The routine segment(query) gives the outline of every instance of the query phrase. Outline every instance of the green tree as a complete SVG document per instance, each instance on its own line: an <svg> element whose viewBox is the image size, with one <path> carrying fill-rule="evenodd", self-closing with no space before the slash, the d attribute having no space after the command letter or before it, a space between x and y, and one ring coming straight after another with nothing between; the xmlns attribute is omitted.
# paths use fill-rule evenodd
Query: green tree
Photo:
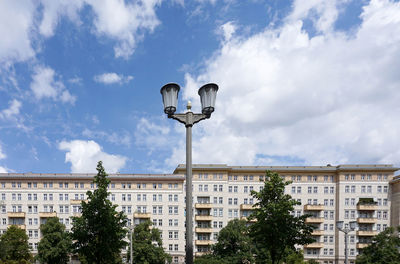
<svg viewBox="0 0 400 264"><path fill-rule="evenodd" d="M400 238L398 232L400 232L400 227L395 228L391 227L385 230L374 237L371 244L367 247L363 249L361 254L357 256L356 264L396 264L400 263L400 251L399 253L400 245Z"/></svg>
<svg viewBox="0 0 400 264"><path fill-rule="evenodd" d="M162 244L161 234L159 229L155 228L150 228L151 223L150 221L146 221L135 226L132 238L133 241L132 246L133 263L150 264L163 264L171 262L171 256L164 251ZM128 249L127 257L128 261L130 257L130 252Z"/></svg>
<svg viewBox="0 0 400 264"><path fill-rule="evenodd" d="M110 182L100 160L97 166L98 173L94 178L94 182L97 186L96 190L87 192L88 202L81 202L82 210L82 216L73 218L72 239L75 240L73 246L76 252L82 260L89 264L95 263L98 264L106 264L119 263L121 250L126 247L127 243L124 239L127 232L125 228L126 222L126 217L123 212L116 212L117 205L113 205L108 198L107 188Z"/></svg>
<svg viewBox="0 0 400 264"><path fill-rule="evenodd" d="M252 191L251 195L257 200L252 215L248 218L257 220L250 226L250 236L252 237L256 247L256 259L257 263L270 263L275 264L279 263L287 257L288 249L295 250L295 245L303 245L311 243L314 241L311 235L313 228L304 222L308 215L296 216L292 214L295 205L301 205L289 195L285 193L285 187L292 182L285 182L278 174L278 173L267 171L264 182L264 187L260 192Z"/></svg>
<svg viewBox="0 0 400 264"><path fill-rule="evenodd" d="M213 248L213 254L220 257L225 260L233 264L250 263L254 263L253 251L254 253L253 244L249 235L249 229L245 220L234 219L234 220L228 222L227 226L220 230L218 237L218 241Z"/></svg>
<svg viewBox="0 0 400 264"><path fill-rule="evenodd" d="M42 234L42 237L38 245L38 253L37 258L41 263L54 264L58 264L67 263L69 260L69 254L72 248L72 241L69 235L65 230L65 226L59 222L59 218L55 217L48 219L46 223L41 225L40 229Z"/></svg>
<svg viewBox="0 0 400 264"><path fill-rule="evenodd" d="M285 264L301 264L308 263L304 261L304 257L303 252L302 250L297 250L287 249L286 255L287 255L284 261Z"/></svg>
<svg viewBox="0 0 400 264"><path fill-rule="evenodd" d="M28 242L28 237L25 231L15 225L11 225L7 230L1 237L2 256L2 260L7 261L16 261L21 262L32 259Z"/></svg>

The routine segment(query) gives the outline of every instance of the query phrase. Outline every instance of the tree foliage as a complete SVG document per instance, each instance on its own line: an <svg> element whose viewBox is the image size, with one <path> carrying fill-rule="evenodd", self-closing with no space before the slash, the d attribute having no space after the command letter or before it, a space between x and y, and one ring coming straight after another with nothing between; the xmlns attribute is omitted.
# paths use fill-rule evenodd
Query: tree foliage
<svg viewBox="0 0 400 264"><path fill-rule="evenodd" d="M253 245L251 239L249 235L249 229L245 220L234 219L227 224L219 233L218 237L218 241L213 248L214 255L219 256L233 264L250 263L254 263L253 251L254 253Z"/></svg>
<svg viewBox="0 0 400 264"><path fill-rule="evenodd" d="M294 205L301 205L289 195L285 193L285 187L292 182L285 182L278 174L278 173L267 171L264 182L264 187L260 192L252 191L252 195L257 201L252 214L249 219L253 219L257 220L250 226L250 234L256 247L256 259L257 263L270 263L274 264L279 263L286 258L288 249L295 250L295 245L305 245L313 242L311 234L313 228L304 222L308 215L296 216L291 214L294 209Z"/></svg>
<svg viewBox="0 0 400 264"><path fill-rule="evenodd" d="M89 264L95 263L98 264L106 264L119 263L121 249L126 248L127 242L123 240L126 236L126 217L123 212L116 212L117 205L113 205L108 199L108 195L107 188L110 182L100 160L97 166L98 173L94 178L94 183L98 185L96 190L87 192L88 202L81 202L82 210L82 216L73 218L72 237L75 241L73 245L80 258L85 262Z"/></svg>
<svg viewBox="0 0 400 264"><path fill-rule="evenodd" d="M150 228L151 223L150 221L146 221L135 226L132 238L133 243L132 244L133 251L132 254L133 263L152 264L163 264L171 262L171 256L164 251L162 244L161 234L159 229L155 228ZM130 252L128 249L127 256L128 261L130 256Z"/></svg>
<svg viewBox="0 0 400 264"><path fill-rule="evenodd" d="M14 225L11 225L4 234L0 237L0 246L2 247L1 252L1 260L10 262L11 261L16 261L21 262L33 259L32 258L28 242L28 236L24 230Z"/></svg>
<svg viewBox="0 0 400 264"><path fill-rule="evenodd" d="M41 225L40 229L42 234L42 237L38 245L38 253L37 258L41 263L54 264L58 264L67 263L69 260L69 254L72 248L72 241L69 235L65 230L65 226L59 222L59 217L48 218L46 223Z"/></svg>
<svg viewBox="0 0 400 264"><path fill-rule="evenodd" d="M197 264L207 263L208 264L218 263L235 264L250 263L254 263L254 257L253 255L254 249L252 241L249 235L249 229L245 220L235 219L228 222L227 226L220 230L217 243L212 247L212 253L200 257L196 257L195 262Z"/></svg>
<svg viewBox="0 0 400 264"><path fill-rule="evenodd" d="M400 239L399 237L400 227L397 227L397 230L391 226L385 230L374 237L372 243L367 247L363 249L361 254L357 256L356 264L396 264L400 263Z"/></svg>

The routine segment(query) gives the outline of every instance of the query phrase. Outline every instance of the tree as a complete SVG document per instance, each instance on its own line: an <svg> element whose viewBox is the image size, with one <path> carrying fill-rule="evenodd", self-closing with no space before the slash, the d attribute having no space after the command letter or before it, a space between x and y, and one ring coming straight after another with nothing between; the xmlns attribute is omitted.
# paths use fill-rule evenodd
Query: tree
<svg viewBox="0 0 400 264"><path fill-rule="evenodd" d="M113 205L107 198L109 194L107 188L110 182L100 160L97 166L98 173L94 178L94 183L98 184L96 190L87 192L88 202L81 202L82 210L82 216L73 218L72 239L75 240L73 246L81 259L90 264L94 263L99 264L106 264L119 263L121 250L126 247L127 243L124 239L127 232L125 228L126 222L126 217L123 212L116 212L117 205Z"/></svg>
<svg viewBox="0 0 400 264"><path fill-rule="evenodd" d="M284 193L285 187L292 182L285 182L278 174L278 173L267 171L264 182L264 187L260 192L252 191L251 195L257 200L253 212L249 218L257 220L250 226L250 235L253 239L256 249L256 259L257 263L270 263L275 264L280 262L286 258L288 249L295 250L295 245L305 245L313 242L311 234L313 228L304 222L308 215L296 216L291 214L294 209L294 205L301 205L289 195Z"/></svg>
<svg viewBox="0 0 400 264"><path fill-rule="evenodd" d="M400 231L400 227L395 228L391 227L385 230L374 237L371 244L367 247L363 249L361 254L357 256L356 264L395 264L400 263L400 251L399 253L400 245L400 239L398 233Z"/></svg>
<svg viewBox="0 0 400 264"><path fill-rule="evenodd" d="M48 219L46 223L41 225L40 229L42 234L42 238L38 245L38 253L37 258L41 263L54 264L58 264L67 263L69 260L69 254L72 248L72 241L69 235L65 230L65 226L59 222L59 218L55 217Z"/></svg>
<svg viewBox="0 0 400 264"><path fill-rule="evenodd" d="M213 248L214 255L218 256L224 259L233 264L238 263L238 264L245 263L254 263L253 250L254 252L253 245L251 239L249 235L249 229L245 220L234 219L227 224L219 233L218 237L218 241Z"/></svg>
<svg viewBox="0 0 400 264"><path fill-rule="evenodd" d="M23 261L32 259L28 242L28 237L25 231L15 225L11 225L7 230L1 237L1 244L3 255L2 260L6 261L10 260L22 262Z"/></svg>
<svg viewBox="0 0 400 264"><path fill-rule="evenodd" d="M161 234L158 228L150 228L151 223L150 221L146 221L135 226L132 238L133 241L132 246L133 263L150 264L163 264L171 262L171 256L164 251L162 244ZM130 253L128 249L127 257L128 261L130 257Z"/></svg>

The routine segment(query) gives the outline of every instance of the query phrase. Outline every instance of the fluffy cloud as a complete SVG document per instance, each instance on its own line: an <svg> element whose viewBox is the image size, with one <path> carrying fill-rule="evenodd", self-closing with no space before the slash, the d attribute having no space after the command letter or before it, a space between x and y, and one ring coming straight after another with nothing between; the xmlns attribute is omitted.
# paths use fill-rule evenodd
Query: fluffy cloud
<svg viewBox="0 0 400 264"><path fill-rule="evenodd" d="M0 118L7 119L11 118L14 116L18 115L20 111L22 104L21 102L15 99L13 99L10 103L10 104L9 108L5 109L1 111L0 112ZM0 159L1 157L1 152L0 154Z"/></svg>
<svg viewBox="0 0 400 264"><path fill-rule="evenodd" d="M2 37L0 40L0 62L9 61L9 60L22 61L31 58L35 53L32 47L32 34L33 20L35 7L31 0L22 0L20 1L0 1L0 34Z"/></svg>
<svg viewBox="0 0 400 264"><path fill-rule="evenodd" d="M155 13L155 8L162 2L159 0L136 1L132 3L127 3L122 0L87 0L86 2L91 6L95 14L94 24L96 33L100 36L104 35L117 40L117 44L114 48L115 56L126 58L132 54L136 45L137 41L145 31L153 31L156 26L160 23Z"/></svg>
<svg viewBox="0 0 400 264"><path fill-rule="evenodd" d="M102 73L104 74L94 76L94 80L97 82L105 84L113 84L117 83L120 84L127 83L133 79L133 76L126 76L120 75L116 73Z"/></svg>
<svg viewBox="0 0 400 264"><path fill-rule="evenodd" d="M193 100L195 109L199 110L197 90L203 83L214 82L221 86L217 96L216 111L211 118L196 125L194 130L197 135L193 137L193 162L204 163L251 164L304 164L371 163L398 163L400 149L398 116L400 116L400 76L398 72L400 65L400 3L387 0L373 0L363 8L360 27L350 35L335 31L333 25L339 13L338 9L342 1L322 5L320 1L295 1L293 11L279 28L274 29L268 28L246 39L238 35L221 44L221 48L203 65L207 65L202 74L195 76L187 74L183 98ZM184 162L184 141L174 149L173 155L166 161L173 163ZM304 19L312 19L318 34L311 37L302 27Z"/></svg>
<svg viewBox="0 0 400 264"><path fill-rule="evenodd" d="M0 160L6 158L6 156L2 150L1 144L0 146Z"/></svg>
<svg viewBox="0 0 400 264"><path fill-rule="evenodd" d="M59 100L65 103L69 103L74 104L76 97L70 94L68 90L66 90L64 84L60 81L55 80L56 75L54 70L52 68L48 67L41 66L37 66L32 77L32 81L30 87L32 91L37 99L48 98L55 100Z"/></svg>
<svg viewBox="0 0 400 264"><path fill-rule="evenodd" d="M19 1L0 1L0 36L7 36L0 39L0 61L5 61L11 63L19 61L24 61L34 57L36 52L40 50L39 44L42 37L48 38L53 36L58 23L65 17L77 25L81 24L80 14L84 7L88 7L93 11L92 32L101 37L107 37L115 41L114 51L116 57L128 58L134 51L137 42L143 38L144 33L153 31L160 23L156 15L155 10L162 0L156 0L136 1L128 3L123 0L62 0L58 1L46 0L35 1L29 0L23 0Z"/></svg>
<svg viewBox="0 0 400 264"><path fill-rule="evenodd" d="M122 156L118 155L109 154L104 152L99 144L94 141L74 140L70 141L62 141L59 145L59 149L62 150L67 151L65 161L71 163L71 172L76 173L88 173L96 171L96 166L98 161L103 161L104 166L107 172L111 173L115 173L119 171L125 165L127 158Z"/></svg>

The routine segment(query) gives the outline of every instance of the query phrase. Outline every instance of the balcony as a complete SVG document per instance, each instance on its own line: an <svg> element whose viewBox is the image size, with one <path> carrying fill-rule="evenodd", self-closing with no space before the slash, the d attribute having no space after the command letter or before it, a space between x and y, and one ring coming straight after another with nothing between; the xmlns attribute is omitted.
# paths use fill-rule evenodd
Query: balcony
<svg viewBox="0 0 400 264"><path fill-rule="evenodd" d="M13 226L15 226L21 229L25 230L26 228L27 227L23 224L9 224L8 227Z"/></svg>
<svg viewBox="0 0 400 264"><path fill-rule="evenodd" d="M39 212L39 217L42 218L46 218L57 217L57 213L55 212Z"/></svg>
<svg viewBox="0 0 400 264"><path fill-rule="evenodd" d="M210 209L212 208L212 204L210 203L196 203L195 206L196 209Z"/></svg>
<svg viewBox="0 0 400 264"><path fill-rule="evenodd" d="M355 233L359 236L374 236L378 234L378 231L372 230L359 230Z"/></svg>
<svg viewBox="0 0 400 264"><path fill-rule="evenodd" d="M70 204L73 205L79 205L82 203L80 202L85 202L86 204L87 200L78 200L72 199L71 201L70 199Z"/></svg>
<svg viewBox="0 0 400 264"><path fill-rule="evenodd" d="M311 235L316 236L320 236L324 234L324 230L313 230L311 234Z"/></svg>
<svg viewBox="0 0 400 264"><path fill-rule="evenodd" d="M371 244L367 243L357 243L356 246L357 249L362 249L369 246Z"/></svg>
<svg viewBox="0 0 400 264"><path fill-rule="evenodd" d="M82 213L80 212L73 212L73 216L76 217L81 217L82 215Z"/></svg>
<svg viewBox="0 0 400 264"><path fill-rule="evenodd" d="M357 206L357 210L362 211L374 211L378 209L376 208L378 208L376 204L358 204Z"/></svg>
<svg viewBox="0 0 400 264"><path fill-rule="evenodd" d="M304 248L308 248L313 249L323 248L324 246L324 244L320 242L314 242L316 243L307 244L309 245L304 245Z"/></svg>
<svg viewBox="0 0 400 264"><path fill-rule="evenodd" d="M8 212L7 215L9 218L25 218L25 212Z"/></svg>
<svg viewBox="0 0 400 264"><path fill-rule="evenodd" d="M308 204L304 205L304 210L307 211L320 211L324 210L324 205L319 205Z"/></svg>
<svg viewBox="0 0 400 264"><path fill-rule="evenodd" d="M364 224L373 224L377 222L377 219L373 217L361 217L357 218L357 223Z"/></svg>
<svg viewBox="0 0 400 264"><path fill-rule="evenodd" d="M196 221L212 221L212 219L213 219L211 215L196 215L195 218Z"/></svg>
<svg viewBox="0 0 400 264"><path fill-rule="evenodd" d="M308 224L313 224L322 223L324 222L324 218L322 217L309 217L307 218L306 218L305 222Z"/></svg>
<svg viewBox="0 0 400 264"><path fill-rule="evenodd" d="M196 240L195 243L195 245L199 246L203 246L212 245L213 242L210 240Z"/></svg>
<svg viewBox="0 0 400 264"><path fill-rule="evenodd" d="M200 227L196 227L195 230L196 233L212 233L213 229L211 227L205 228Z"/></svg>
<svg viewBox="0 0 400 264"><path fill-rule="evenodd" d="M254 209L253 205L249 204L241 204L240 206L240 210L253 210Z"/></svg>
<svg viewBox="0 0 400 264"><path fill-rule="evenodd" d="M208 253L209 253L209 251L207 252L196 252L195 255L197 257L203 256L204 255Z"/></svg>
<svg viewBox="0 0 400 264"><path fill-rule="evenodd" d="M258 220L254 219L249 220L248 217L243 216L239 218L242 220L244 220L248 222L255 222Z"/></svg>
<svg viewBox="0 0 400 264"><path fill-rule="evenodd" d="M151 218L151 214L149 213L141 213L137 212L133 214L134 219L135 218L142 219L149 219Z"/></svg>

